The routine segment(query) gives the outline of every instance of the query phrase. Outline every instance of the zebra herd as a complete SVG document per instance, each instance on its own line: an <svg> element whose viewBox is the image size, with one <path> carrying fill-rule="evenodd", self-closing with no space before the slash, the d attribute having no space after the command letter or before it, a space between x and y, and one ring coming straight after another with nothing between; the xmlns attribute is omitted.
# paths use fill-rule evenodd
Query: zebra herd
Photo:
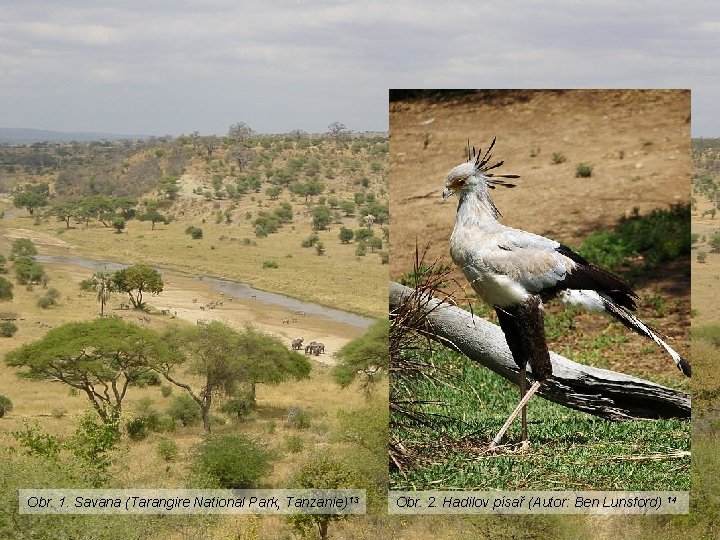
<svg viewBox="0 0 720 540"><path fill-rule="evenodd" d="M325 352L325 346L323 343L312 341L304 347L305 354L313 354L317 356ZM303 349L303 344L304 338L299 338L292 341L292 346L293 350L299 350Z"/></svg>

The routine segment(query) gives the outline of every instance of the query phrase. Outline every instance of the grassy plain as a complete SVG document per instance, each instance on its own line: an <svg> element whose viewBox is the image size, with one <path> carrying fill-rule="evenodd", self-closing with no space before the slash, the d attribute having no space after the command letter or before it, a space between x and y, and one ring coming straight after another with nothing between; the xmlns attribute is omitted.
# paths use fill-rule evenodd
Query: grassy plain
<svg viewBox="0 0 720 540"><path fill-rule="evenodd" d="M242 422L218 412L225 399L219 396L213 408L213 434L240 433L257 438L274 452L273 470L258 487L283 488L301 464L316 452L353 456L358 467L368 452L347 438L347 418L378 418L385 425L387 396L382 387L367 397L356 385L343 389L331 377L333 354L346 342L363 334L363 330L307 313L286 325L279 320L290 315L290 311L241 300L201 314L198 305L220 299L210 286L193 280L192 275L208 275L249 284L260 289L372 317L386 316L387 265L369 248L365 256L356 256L356 244L340 244L339 227L360 228L358 213L345 216L338 212L327 230L315 231L325 248L323 255L300 245L313 231L311 211L320 197L297 197L286 188L276 201L264 192L268 178L260 190L236 199L207 197L218 175L229 174L229 155L219 148L213 160L191 156L181 177L179 199L162 210L175 218L166 225L130 220L121 234L94 221L87 225L72 222L70 227L39 210L32 216L11 206L11 197L3 199L4 219L0 220L0 253L8 256L13 238L31 237L40 254L122 263L145 263L172 270L166 295L145 298L152 308L174 305L181 318L216 318L238 327L248 322L288 340L303 334L308 341L316 337L330 345L328 354L314 362L309 379L257 387L257 409ZM13 410L0 419L0 448L7 450L3 472L27 471L14 480L26 488L59 481L52 463L22 455L23 449L11 433L27 425L67 440L90 407L86 397L59 382L23 379L3 362L0 366L0 394L12 399ZM166 398L157 386L132 387L123 403L123 437L113 453L108 485L112 487L192 487L192 454L204 435L200 424L155 433L140 441L132 441L124 432L125 423L149 406L163 415L172 399L183 391L175 386ZM76 526L97 537L220 538L286 538L291 535L289 523L279 518L248 517L135 519L133 527L118 522L102 531L103 518L78 517L61 524L28 519L25 534L33 538L53 537L60 531L69 535ZM48 286L61 292L57 305L43 310L36 301L48 291L39 285L28 288L15 284L13 300L0 306L4 318L14 319L19 329L13 337L0 339L0 356L21 345L42 338L48 329L69 322L95 319L100 309L93 292L81 292L78 282L94 273L71 264L47 264ZM373 193L381 203L387 188L383 153L371 160L365 149L324 143L309 153L328 152L319 162L337 166L336 176L324 178L326 198L353 199L356 192ZM293 221L267 237L256 237L251 223L263 211L271 212L283 200L293 205ZM150 314L117 308L125 299L115 293L106 309L130 322L161 331L171 320L153 309ZM298 429L287 422L289 410L300 409L308 416L307 426ZM158 446L171 439L180 453L170 462L159 455ZM17 530L2 528L16 521L11 502L0 528L2 532ZM203 228L203 238L195 241L184 231L190 226ZM275 167L303 153L290 150L271 164ZM353 532L366 526L351 521L342 526ZM202 381L187 372L183 377L198 388ZM374 458L384 472L384 448ZM159 197L156 192L147 192L140 200ZM46 468L46 475L29 475L39 469ZM374 233L383 237L380 225L373 226ZM278 263L276 268L267 268L266 261ZM345 160L353 162L343 173ZM8 278L14 282L11 263ZM200 298L196 306L190 297Z"/></svg>

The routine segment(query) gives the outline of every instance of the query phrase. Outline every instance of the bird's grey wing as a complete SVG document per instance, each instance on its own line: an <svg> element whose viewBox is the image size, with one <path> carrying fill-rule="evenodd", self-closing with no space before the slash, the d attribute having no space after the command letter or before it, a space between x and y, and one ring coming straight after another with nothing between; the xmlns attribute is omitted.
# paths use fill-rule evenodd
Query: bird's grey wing
<svg viewBox="0 0 720 540"><path fill-rule="evenodd" d="M538 293L555 287L565 280L575 267L575 263L557 250L562 245L553 240L531 233L514 229L507 229L497 235L496 240L495 260L490 264L498 270L511 277L530 292Z"/></svg>
<svg viewBox="0 0 720 540"><path fill-rule="evenodd" d="M523 284L531 291L542 292L543 298L550 299L563 290L592 290L606 295L613 301L627 309L632 310L636 309L635 300L637 296L621 278L593 264L567 246L541 236L516 230L509 230L503 236L516 250L518 254L531 261L537 261L534 265L526 262L525 278Z"/></svg>

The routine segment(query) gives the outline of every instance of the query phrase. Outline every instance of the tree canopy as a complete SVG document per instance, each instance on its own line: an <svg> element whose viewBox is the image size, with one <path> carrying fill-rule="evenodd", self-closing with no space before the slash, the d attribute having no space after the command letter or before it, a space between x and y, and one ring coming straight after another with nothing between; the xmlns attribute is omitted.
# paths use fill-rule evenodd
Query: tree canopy
<svg viewBox="0 0 720 540"><path fill-rule="evenodd" d="M116 271L113 275L113 286L117 291L127 293L134 308L139 309L143 307L143 294L147 292L154 294L158 294L163 291L164 284L161 276L158 271L146 265L138 264Z"/></svg>
<svg viewBox="0 0 720 540"><path fill-rule="evenodd" d="M103 318L89 322L69 323L50 330L41 340L27 344L7 354L4 361L10 366L27 368L23 375L31 378L46 379L55 379L83 391L104 423L117 425L121 412L123 400L130 385L145 373L156 369L159 364L166 366L181 359L176 351L172 353L164 341L154 332L115 318Z"/></svg>
<svg viewBox="0 0 720 540"><path fill-rule="evenodd" d="M348 343L335 354L342 361L333 368L333 375L337 383L344 387L348 386L359 376L364 377L363 386L368 390L383 373L387 373L389 362L388 342L389 336L389 321L385 319L378 319L364 335Z"/></svg>
<svg viewBox="0 0 720 540"><path fill-rule="evenodd" d="M173 364L168 364L163 374L170 382L185 389L201 408L205 432L210 432L210 409L215 395L234 395L241 384L253 390L257 383L277 384L290 378L299 379L309 376L311 365L304 356L288 349L279 339L248 327L240 333L221 322L215 321L209 323L190 327L173 326L165 333L164 340L174 348L181 349L187 354L188 362L186 372L201 376L203 382L199 388L181 380L179 375L175 373Z"/></svg>

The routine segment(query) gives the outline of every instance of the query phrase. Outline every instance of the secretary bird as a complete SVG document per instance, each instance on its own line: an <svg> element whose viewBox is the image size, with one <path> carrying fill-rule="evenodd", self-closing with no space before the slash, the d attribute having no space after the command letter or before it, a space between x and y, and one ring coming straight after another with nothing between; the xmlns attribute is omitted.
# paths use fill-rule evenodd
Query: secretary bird
<svg viewBox="0 0 720 540"><path fill-rule="evenodd" d="M634 315L636 294L617 276L595 265L559 242L528 232L503 225L499 220L501 215L489 196L489 190L499 186L511 188L516 186L504 180L520 178L511 174L498 175L488 172L503 165L503 161L490 165L491 151L495 143L494 138L484 155L474 149L468 152L468 161L452 169L446 178L443 200L454 194L459 198L455 225L450 240L450 254L480 298L494 308L513 358L519 369L520 402L491 443L490 450L497 446L511 423L521 411L521 442L524 449L529 446L525 406L544 380L552 375L552 368L544 330L543 302L558 297L563 301L608 314L633 331L652 340L667 351L681 372L690 378L692 366L661 339L653 330ZM528 362L532 371L533 385L527 390L526 369Z"/></svg>

